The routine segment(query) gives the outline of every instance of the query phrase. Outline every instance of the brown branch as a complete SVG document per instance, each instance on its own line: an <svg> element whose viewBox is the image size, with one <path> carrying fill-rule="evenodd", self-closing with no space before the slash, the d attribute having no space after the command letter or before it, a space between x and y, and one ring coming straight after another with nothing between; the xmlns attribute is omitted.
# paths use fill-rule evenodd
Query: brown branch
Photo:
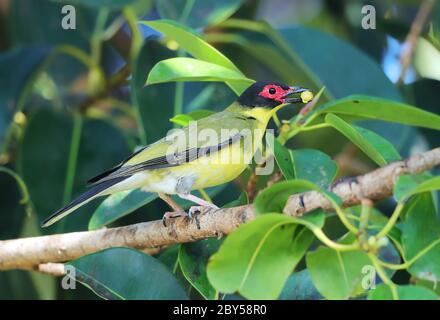
<svg viewBox="0 0 440 320"><path fill-rule="evenodd" d="M342 200L345 207L361 203L361 199L369 199L375 201L383 199L391 195L396 178L401 175L419 173L432 168L440 164L440 147L418 155L413 156L405 160L395 162L366 174L352 178L344 179L339 183L334 184L331 191L339 196ZM299 216L305 213L320 208L327 210L331 210L332 206L330 202L319 193L314 191L310 191L299 195L294 195L289 198L283 212L290 215Z"/></svg>
<svg viewBox="0 0 440 320"><path fill-rule="evenodd" d="M435 4L435 0L425 0L421 5L417 14L412 24L411 25L410 30L404 42L405 46L400 56L401 68L400 74L397 83L399 84L403 83L407 69L408 69L413 57L417 41L421 33L426 21L432 10Z"/></svg>
<svg viewBox="0 0 440 320"><path fill-rule="evenodd" d="M211 237L220 237L233 231L240 225L256 217L252 205L246 205L238 207L216 210L206 208L191 221L184 217L172 219L165 227L161 221L153 221L122 227L29 238L0 241L0 270L17 269L33 269L52 274L60 274L60 266L47 264L68 261L98 251L111 247L129 247L144 250L157 250L164 246L195 241ZM345 206L357 204L363 199L379 200L390 196L396 177L403 174L413 174L422 172L440 164L440 147L415 156L402 161L396 162L361 176L343 180L333 186L332 191L342 198ZM330 203L317 192L307 192L302 194L295 194L290 197L284 210L286 214L300 215L318 208L331 209Z"/></svg>

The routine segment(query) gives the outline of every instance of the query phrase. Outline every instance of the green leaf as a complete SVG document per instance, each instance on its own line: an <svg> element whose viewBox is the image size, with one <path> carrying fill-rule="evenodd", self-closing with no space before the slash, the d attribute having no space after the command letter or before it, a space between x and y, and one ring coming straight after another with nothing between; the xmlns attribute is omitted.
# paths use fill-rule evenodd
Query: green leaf
<svg viewBox="0 0 440 320"><path fill-rule="evenodd" d="M127 215L158 198L156 193L148 193L136 188L135 190L129 190L116 193L109 196L102 202L94 212L89 222L88 230L93 230L101 228L117 220L118 219Z"/></svg>
<svg viewBox="0 0 440 320"><path fill-rule="evenodd" d="M332 113L340 115L344 117L349 116L355 117L358 119L370 119L387 121L391 122L395 122L412 126L416 126L440 130L440 116L409 105L388 100L373 97L358 95L354 95L341 99L332 101L324 105L317 110L317 114L323 114Z"/></svg>
<svg viewBox="0 0 440 320"><path fill-rule="evenodd" d="M432 291L426 288L420 286L410 285L401 285L397 286L397 294L399 300L438 300L437 295ZM392 292L389 286L384 284L380 284L368 294L368 300L392 300L393 298Z"/></svg>
<svg viewBox="0 0 440 320"><path fill-rule="evenodd" d="M310 149L289 150L293 155L293 166L295 173L295 178L309 181L323 188L328 186L333 180L337 171L337 165L328 155L318 150Z"/></svg>
<svg viewBox="0 0 440 320"><path fill-rule="evenodd" d="M168 20L157 20L153 21L142 21L141 23L150 27L164 34L168 38L177 42L181 48L193 56L194 58L222 66L226 68L240 72L238 68L225 56L219 51L209 44L202 40L199 34L187 27L174 21Z"/></svg>
<svg viewBox="0 0 440 320"><path fill-rule="evenodd" d="M312 190L315 186L312 184L307 182L303 182L296 180L292 180L290 181L284 181L276 183L269 187L259 192L257 196L254 201L254 207L257 213L261 214L273 212L277 212L282 213L285 205L288 199L292 194L299 193Z"/></svg>
<svg viewBox="0 0 440 320"><path fill-rule="evenodd" d="M191 121L195 121L194 120L190 115L184 114L180 114L176 115L170 119L170 122L177 124L183 127L188 125Z"/></svg>
<svg viewBox="0 0 440 320"><path fill-rule="evenodd" d="M309 272L305 269L298 272L294 272L288 279L284 287L282 292L279 297L279 300L318 300L322 299L322 295L317 291L311 280Z"/></svg>
<svg viewBox="0 0 440 320"><path fill-rule="evenodd" d="M243 87L249 87L254 81L246 78L239 72L216 64L195 59L182 57L180 58L174 58L160 61L153 67L148 76L146 84L150 85L159 83L181 81L210 81L225 82L229 83L231 88L236 94L240 94Z"/></svg>
<svg viewBox="0 0 440 320"><path fill-rule="evenodd" d="M171 272L161 263L154 258L141 252L126 248L111 248L92 254L85 256L70 262L66 265L75 267L75 279L92 290L99 296L106 299L151 299L155 300L160 299L187 299L186 295ZM67 275L72 275L67 268Z"/></svg>
<svg viewBox="0 0 440 320"><path fill-rule="evenodd" d="M206 272L209 257L216 252L220 246L222 242L221 240L213 239L207 239L191 243L182 244L180 247L178 259L182 272L185 277L198 292L206 299L213 300L217 298L217 293L208 280Z"/></svg>
<svg viewBox="0 0 440 320"><path fill-rule="evenodd" d="M401 224L402 234L402 244L404 251L406 260L410 260L420 252L431 245L431 249L413 263L409 269L411 274L420 279L440 279L440 221L437 215L431 193L424 193L415 196L408 202L402 214L403 220ZM432 247L435 242L436 246Z"/></svg>
<svg viewBox="0 0 440 320"><path fill-rule="evenodd" d="M283 212L284 207L289 197L294 194L312 190L318 191L333 203L333 205L340 205L341 201L335 194L319 188L312 183L304 180L290 180L276 183L273 185L259 192L259 193L255 199L253 205L257 215L276 212L280 213ZM294 218L298 223L302 223L311 228L316 227L321 228L324 224L325 217L322 211L319 210L314 213L308 214L300 218Z"/></svg>
<svg viewBox="0 0 440 320"><path fill-rule="evenodd" d="M363 271L364 266L371 265L371 262L366 253L362 250L341 252L325 247L320 247L316 250L306 254L306 264L314 285L323 296L328 299L346 299L350 297L356 296L363 291L362 286L362 280L367 276Z"/></svg>
<svg viewBox="0 0 440 320"><path fill-rule="evenodd" d="M272 150L275 156L276 161L283 175L287 180L296 179L301 179L309 181L321 187L327 187L333 180L337 171L337 165L329 156L319 150L309 149L302 149L292 150L285 147L276 139L267 139L269 146ZM274 146L270 145L270 141L274 141Z"/></svg>
<svg viewBox="0 0 440 320"><path fill-rule="evenodd" d="M415 194L432 191L439 190L440 188L440 176L436 176L429 179L427 179L419 184L413 191L412 193Z"/></svg>
<svg viewBox="0 0 440 320"><path fill-rule="evenodd" d="M294 219L285 215L269 214L259 217L255 220L241 226L226 238L219 251L211 257L208 266L207 273L210 283L219 291L223 293L232 293L236 291L248 299L276 299L281 292L285 282L313 240L313 234L307 229L296 224Z"/></svg>
<svg viewBox="0 0 440 320"><path fill-rule="evenodd" d="M156 5L160 16L164 19L168 19L182 22L193 28L199 28L214 25L226 19L234 13L240 7L244 0L225 0L221 1L213 0L170 0L166 1L156 0Z"/></svg>
<svg viewBox="0 0 440 320"><path fill-rule="evenodd" d="M332 113L326 115L325 121L345 136L356 145L379 166L383 166L391 162L402 159L392 144L382 137L371 131L348 123Z"/></svg>
<svg viewBox="0 0 440 320"><path fill-rule="evenodd" d="M85 191L86 182L89 178L118 163L129 154L125 139L120 131L110 124L101 120L84 120L81 127L77 154L73 153L70 159L73 125L73 119L68 114L47 109L38 109L31 115L19 148L18 161L19 171L29 189L30 196L40 221L64 205L63 201L68 200L68 188L66 181L69 160L70 160L73 179L71 198ZM50 228L45 228L43 232L61 232L85 230L88 224L90 213L95 206L96 202L82 207Z"/></svg>
<svg viewBox="0 0 440 320"><path fill-rule="evenodd" d="M143 21L142 23L164 34L169 39L176 41L180 47L194 57L194 58L218 65L241 73L241 71L225 56L212 46L203 40L201 38L197 33L185 26L174 21L166 20L158 20L154 21ZM248 86L247 84L239 83L226 83L235 91L240 93L245 90Z"/></svg>
<svg viewBox="0 0 440 320"><path fill-rule="evenodd" d="M398 176L394 185L393 190L393 194L397 201L402 201L414 194L421 193L416 191L416 190L420 188L420 184L428 180L432 179L432 177L427 175L421 174L423 175L406 175ZM430 191L436 189L430 189L424 190L423 185L421 191L422 192ZM435 183L438 177L433 178L433 182L434 182L433 187L435 187ZM432 182L428 182L428 186L432 184Z"/></svg>
<svg viewBox="0 0 440 320"><path fill-rule="evenodd" d="M209 110L199 109L190 112L187 114L179 114L170 119L170 121L184 127L184 126L188 126L189 122L198 120L214 114L216 112Z"/></svg>

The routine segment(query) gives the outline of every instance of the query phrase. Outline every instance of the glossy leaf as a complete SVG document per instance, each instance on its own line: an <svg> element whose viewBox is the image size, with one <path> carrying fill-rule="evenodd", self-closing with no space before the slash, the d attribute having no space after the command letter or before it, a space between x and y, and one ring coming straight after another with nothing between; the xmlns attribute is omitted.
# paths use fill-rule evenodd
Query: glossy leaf
<svg viewBox="0 0 440 320"><path fill-rule="evenodd" d="M249 87L254 81L246 78L239 72L216 64L190 58L173 58L171 59L163 60L159 62L153 67L148 76L146 85L150 85L159 83L181 81L220 81L229 83L236 94L240 94L243 87Z"/></svg>
<svg viewBox="0 0 440 320"><path fill-rule="evenodd" d="M213 239L207 239L191 243L182 244L180 247L178 259L182 272L185 277L198 292L206 299L212 300L217 298L217 293L208 280L206 272L209 257L216 252L220 246L222 242L221 240Z"/></svg>
<svg viewBox="0 0 440 320"><path fill-rule="evenodd" d="M314 184L304 180L292 180L286 181L279 182L259 192L254 201L254 208L257 214L262 214L274 212L283 212L284 207L289 197L294 194L312 190L320 192L335 205L339 205L341 201L336 195L319 188ZM309 213L300 219L308 219L314 215ZM322 226L324 221L319 220L318 225Z"/></svg>
<svg viewBox="0 0 440 320"><path fill-rule="evenodd" d="M325 121L345 136L356 145L379 166L383 166L391 162L402 159L392 144L382 137L371 131L348 123L342 119L331 113L325 116Z"/></svg>
<svg viewBox="0 0 440 320"><path fill-rule="evenodd" d="M371 262L366 253L360 250L343 252L334 250L326 247L320 247L316 250L308 253L306 257L307 270L309 271L313 283L319 292L327 299L346 299L350 297L358 295L362 290L362 280L367 275L363 271L364 266L371 265Z"/></svg>
<svg viewBox="0 0 440 320"><path fill-rule="evenodd" d="M211 257L208 266L208 278L211 284L219 291L223 293L232 293L236 291L248 299L276 299L281 292L285 282L313 240L313 234L307 229L296 224L292 218L277 214L269 214L241 226L226 238L219 251Z"/></svg>
<svg viewBox="0 0 440 320"><path fill-rule="evenodd" d="M157 20L155 21L143 21L142 23L164 34L168 38L177 42L181 48L193 56L194 58L219 65L232 70L239 71L237 67L225 56L219 51L201 39L201 37L196 32L185 26L174 21L168 20Z"/></svg>
<svg viewBox="0 0 440 320"><path fill-rule="evenodd" d="M169 39L176 41L180 47L195 58L201 60L215 64L241 73L241 71L225 56L216 49L202 39L199 35L189 28L174 21L168 20L158 20L154 21L147 21L141 22L144 24L164 34ZM226 82L235 91L240 93L248 87L248 84L239 83L234 84Z"/></svg>
<svg viewBox="0 0 440 320"><path fill-rule="evenodd" d="M214 114L215 112L210 110L198 109L200 110L195 110L190 112L187 114L179 114L170 119L170 121L177 124L181 126L186 126L190 123L189 122L198 120Z"/></svg>
<svg viewBox="0 0 440 320"><path fill-rule="evenodd" d="M437 215L431 193L423 193L412 198L408 203L403 214L403 222L400 226L402 230L402 243L406 260L410 260L420 252L430 246L430 249L413 263L409 269L411 274L420 279L440 279L440 221Z"/></svg>
<svg viewBox="0 0 440 320"><path fill-rule="evenodd" d="M409 105L379 98L364 96L354 95L345 98L333 101L324 105L317 110L318 114L334 113L343 117L347 116L351 116L357 119L363 119L380 120L399 123L409 125L440 130L440 116Z"/></svg>
<svg viewBox="0 0 440 320"><path fill-rule="evenodd" d="M148 193L138 189L115 193L109 196L102 202L94 212L89 222L88 230L93 230L101 228L129 214L154 200L158 197L156 193Z"/></svg>
<svg viewBox="0 0 440 320"><path fill-rule="evenodd" d="M310 275L307 269L305 269L298 272L294 272L288 279L284 287L282 292L279 297L279 300L319 300L323 298L321 294L317 291L311 280Z"/></svg>
<svg viewBox="0 0 440 320"><path fill-rule="evenodd" d="M432 291L426 288L420 286L410 285L397 285L397 290L398 300L438 300L437 295ZM384 284L380 284L368 294L368 300L392 300L393 298L392 292L390 287Z"/></svg>
<svg viewBox="0 0 440 320"><path fill-rule="evenodd" d="M99 296L105 299L151 299L155 300L162 299L185 299L187 298L185 293L174 277L161 262L150 256L138 251L126 248L111 248L92 254L85 256L70 262L66 265L75 267L75 276L77 281L84 284L92 290ZM67 275L73 275L68 271Z"/></svg>
<svg viewBox="0 0 440 320"><path fill-rule="evenodd" d="M261 214L273 212L277 212L282 213L285 205L288 199L292 194L305 192L313 189L313 185L306 183L302 183L295 180L290 181L283 181L275 184L259 192L254 202L254 207L257 213Z"/></svg>
<svg viewBox="0 0 440 320"><path fill-rule="evenodd" d="M431 180L428 185L434 182L433 188L435 185L435 181L439 179L433 178L430 176L422 174L423 175L406 175L398 176L394 185L393 190L393 194L397 201L402 201L410 196L419 193L416 191L422 183L426 181ZM424 190L422 185L422 192L430 191L435 189L431 189Z"/></svg>
<svg viewBox="0 0 440 320"><path fill-rule="evenodd" d="M309 149L289 149L280 144L277 139L267 139L267 141L274 141L274 145L269 145L273 152L277 163L283 175L287 180L296 179L300 179L309 181L321 187L327 187L333 180L337 171L337 165L329 156L319 150Z"/></svg>

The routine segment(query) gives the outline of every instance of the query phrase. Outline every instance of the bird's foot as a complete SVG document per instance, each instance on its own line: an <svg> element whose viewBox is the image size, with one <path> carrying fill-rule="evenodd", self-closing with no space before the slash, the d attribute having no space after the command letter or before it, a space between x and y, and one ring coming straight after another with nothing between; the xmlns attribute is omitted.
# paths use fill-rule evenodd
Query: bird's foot
<svg viewBox="0 0 440 320"><path fill-rule="evenodd" d="M194 206L190 207L187 214L185 211L178 211L166 212L163 216L162 221L164 226L167 227L167 222L168 220L180 217L188 217L189 221L191 222L194 220L196 223L199 230L200 228L200 223L198 219L198 215L202 212L202 210L206 208L213 209L218 209L220 208L212 204L211 204L207 206Z"/></svg>
<svg viewBox="0 0 440 320"><path fill-rule="evenodd" d="M206 206L191 206L188 212L188 217L190 220L190 222L195 221L196 224L198 229L200 229L200 222L198 218L198 216L202 211L202 210L206 208L213 209L219 209L218 207L213 204L210 204Z"/></svg>
<svg viewBox="0 0 440 320"><path fill-rule="evenodd" d="M200 214L204 208L216 209L220 209L216 205L209 203L209 205L203 206L194 206L190 207L189 211L188 212L188 216L191 220L194 216L195 215Z"/></svg>
<svg viewBox="0 0 440 320"><path fill-rule="evenodd" d="M163 216L162 221L164 226L167 227L167 222L168 220L180 217L186 217L190 215L184 211L173 211L171 212L166 212Z"/></svg>

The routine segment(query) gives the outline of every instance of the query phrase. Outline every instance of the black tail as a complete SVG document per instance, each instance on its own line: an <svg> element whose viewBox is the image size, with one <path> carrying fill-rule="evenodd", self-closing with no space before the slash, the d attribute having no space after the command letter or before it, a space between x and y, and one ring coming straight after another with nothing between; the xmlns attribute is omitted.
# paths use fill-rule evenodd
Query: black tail
<svg viewBox="0 0 440 320"><path fill-rule="evenodd" d="M101 194L103 191L127 178L128 177L119 177L99 183L93 186L88 190L76 198L64 207L58 210L43 221L41 224L42 227L46 227L51 225L57 221L61 219L75 210L82 205L85 204Z"/></svg>

